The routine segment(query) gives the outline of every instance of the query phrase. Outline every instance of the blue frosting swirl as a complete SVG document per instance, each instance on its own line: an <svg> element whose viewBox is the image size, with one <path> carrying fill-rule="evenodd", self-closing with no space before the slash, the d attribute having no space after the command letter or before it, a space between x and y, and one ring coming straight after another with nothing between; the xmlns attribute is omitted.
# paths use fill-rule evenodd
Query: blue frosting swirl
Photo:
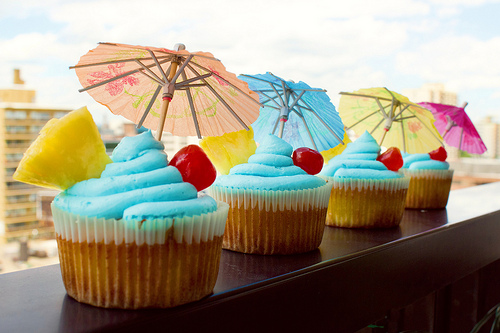
<svg viewBox="0 0 500 333"><path fill-rule="evenodd" d="M331 159L323 168L319 175L337 178L337 179L346 178L369 179L381 179L400 178L404 176L388 169L384 164L376 160L380 152L380 147L374 138L373 138L367 131L353 142L348 144L345 150L340 154Z"/></svg>
<svg viewBox="0 0 500 333"><path fill-rule="evenodd" d="M113 162L107 165L100 178L90 179L78 183L56 196L54 203L59 209L76 214L92 217L122 219L140 219L169 218L198 215L211 212L217 209L216 201L209 196L199 197L196 189L192 184L183 182L181 173L174 166L168 166L168 160L162 143L154 139L150 130L136 136L123 138L113 152L112 157Z"/></svg>
<svg viewBox="0 0 500 333"><path fill-rule="evenodd" d="M419 169L422 170L449 170L449 163L445 161L432 160L429 154L404 154L403 157L404 165L403 163L403 168L413 170Z"/></svg>
<svg viewBox="0 0 500 333"><path fill-rule="evenodd" d="M324 185L325 181L315 176L307 174L304 170L299 167L294 165L291 156L293 152L293 147L285 141L269 133L256 150L255 154L249 157L248 163L240 164L232 167L228 175L218 176L213 185L240 189L269 190L295 190L315 188Z"/></svg>

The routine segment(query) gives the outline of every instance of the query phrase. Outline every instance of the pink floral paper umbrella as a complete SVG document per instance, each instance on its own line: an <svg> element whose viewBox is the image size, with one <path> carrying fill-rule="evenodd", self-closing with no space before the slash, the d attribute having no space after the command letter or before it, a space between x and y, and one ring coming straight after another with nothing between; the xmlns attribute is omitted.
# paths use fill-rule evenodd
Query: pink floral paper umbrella
<svg viewBox="0 0 500 333"><path fill-rule="evenodd" d="M112 43L100 43L97 47L81 57L77 65L70 67L74 69L83 87L80 92L86 91L98 102L108 107L112 113L123 116L140 126L155 130L157 139L161 139L163 131L179 136L216 136L248 128L259 116L260 104L258 95L249 89L247 83L237 78L235 74L226 71L224 65L210 53L202 52L187 52L183 44L177 44L173 50L162 48L138 46Z"/></svg>
<svg viewBox="0 0 500 333"><path fill-rule="evenodd" d="M472 154L483 154L487 149L475 127L465 111L466 103L462 107L458 107L450 105L425 102L423 102L418 104L430 110L436 119L434 124L446 143L449 145Z"/></svg>

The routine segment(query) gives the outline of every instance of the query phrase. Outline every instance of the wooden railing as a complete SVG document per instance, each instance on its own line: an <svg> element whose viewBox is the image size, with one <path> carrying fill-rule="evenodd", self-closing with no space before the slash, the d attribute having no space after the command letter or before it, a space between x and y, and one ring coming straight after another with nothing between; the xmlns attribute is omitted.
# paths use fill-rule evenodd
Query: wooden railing
<svg viewBox="0 0 500 333"><path fill-rule="evenodd" d="M402 322L401 309L417 309L419 302L426 305L422 308L435 314L424 329L430 332L447 333L469 332L474 324L482 317L489 306L500 302L500 293L497 282L500 278L500 182L451 191L448 208L440 210L406 210L400 227L386 230L357 230L326 227L324 237L319 249L302 255L282 256L247 255L223 250L219 275L213 294L205 299L172 309L127 311L98 308L79 303L66 295L58 265L44 267L0 275L0 329L9 332L88 332L94 331L187 332L338 332L366 332L369 324L385 322L390 324L391 319ZM474 300L477 304L467 311L468 321L458 328L450 324L453 316L464 314L456 312L456 291L463 287L464 280L478 277L473 284L481 291ZM411 329L400 323L391 332ZM419 318L422 314L413 316L407 310L406 317Z"/></svg>

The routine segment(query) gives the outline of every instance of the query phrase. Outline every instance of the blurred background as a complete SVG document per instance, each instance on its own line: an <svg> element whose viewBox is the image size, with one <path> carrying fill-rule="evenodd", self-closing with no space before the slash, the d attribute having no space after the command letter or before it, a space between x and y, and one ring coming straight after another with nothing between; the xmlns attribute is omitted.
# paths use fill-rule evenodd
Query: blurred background
<svg viewBox="0 0 500 333"><path fill-rule="evenodd" d="M500 1L474 0L389 0L381 3L367 0L329 1L260 1L245 2L219 0L176 3L167 1L74 1L48 0L43 2L28 0L20 1L0 0L0 180L0 273L59 262L49 204L56 193L13 181L12 176L24 152L47 121L85 105L93 115L109 154L122 137L138 134L135 125L121 117L115 116L105 107L97 103L86 93L79 93L80 84L71 66L76 64L81 56L97 46L98 41L171 48L177 43L185 43L187 51L206 51L220 59L228 71L238 75L272 72L288 80L303 81L314 87L326 89L333 104L337 107L341 91L348 92L371 87L386 87L407 96L413 102L431 102L460 106L467 102L467 111L488 149L483 155L472 155L447 146L449 161L455 171L453 189L500 181L500 59L500 27L497 23ZM169 157L186 144L199 143L197 138L175 137L165 134L163 138Z"/></svg>

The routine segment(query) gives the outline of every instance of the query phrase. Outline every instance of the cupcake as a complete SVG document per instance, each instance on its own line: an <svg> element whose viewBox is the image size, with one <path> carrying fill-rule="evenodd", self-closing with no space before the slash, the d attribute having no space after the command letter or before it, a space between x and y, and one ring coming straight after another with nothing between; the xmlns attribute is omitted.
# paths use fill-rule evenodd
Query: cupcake
<svg viewBox="0 0 500 333"><path fill-rule="evenodd" d="M179 168L168 164L163 144L153 138L152 133L148 131L136 136L124 138L114 150L112 156L113 163L108 164L100 177L79 182L59 194L52 203L52 208L57 239L62 276L68 295L81 302L101 307L133 309L150 307L168 308L200 299L212 293L217 277L228 205L207 196L199 196L197 188L192 184L184 181Z"/></svg>
<svg viewBox="0 0 500 333"><path fill-rule="evenodd" d="M229 204L229 212L223 239L223 248L237 252L269 255L303 253L316 249L321 244L325 223L325 219L331 185L319 177L306 173L301 167L295 166L291 157L293 150L292 146L283 140L270 134L263 141L246 163L240 164L231 168L228 175L218 176L208 191L216 199Z"/></svg>
<svg viewBox="0 0 500 333"><path fill-rule="evenodd" d="M444 148L441 147L436 150L427 154L408 154L403 156L404 164L402 170L403 173L411 178L410 184L406 201L406 208L419 209L436 209L445 208L447 204L453 176L453 170L449 170L449 164L446 160L447 154Z"/></svg>
<svg viewBox="0 0 500 333"><path fill-rule="evenodd" d="M391 166L391 171L386 165L394 164L394 160L401 157L399 150L392 148L384 155L380 155L380 147L370 133L366 132L353 142L348 144L344 151L330 160L320 173L332 186L326 221L327 225L336 227L357 228L385 228L398 226L404 213L405 203L409 182L409 178L396 171L398 167ZM401 159L399 167L403 164Z"/></svg>

